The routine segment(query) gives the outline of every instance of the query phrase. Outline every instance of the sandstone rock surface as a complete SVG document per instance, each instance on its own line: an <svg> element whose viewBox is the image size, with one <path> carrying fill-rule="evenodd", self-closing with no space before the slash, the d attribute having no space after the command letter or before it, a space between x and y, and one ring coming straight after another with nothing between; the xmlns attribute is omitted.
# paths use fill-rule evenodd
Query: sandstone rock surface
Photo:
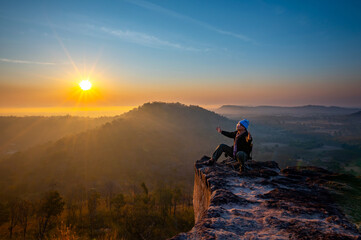
<svg viewBox="0 0 361 240"><path fill-rule="evenodd" d="M227 161L211 166L204 165L209 158L204 157L195 163L195 178L193 202L195 214L195 225L192 230L187 233L182 233L172 238L172 240L200 239L330 239L361 239L361 236L357 229L345 216L331 199L329 193L321 184L331 173L321 168L311 167L292 167L280 170L276 162L249 162L249 170L245 173L239 173L236 164Z"/></svg>

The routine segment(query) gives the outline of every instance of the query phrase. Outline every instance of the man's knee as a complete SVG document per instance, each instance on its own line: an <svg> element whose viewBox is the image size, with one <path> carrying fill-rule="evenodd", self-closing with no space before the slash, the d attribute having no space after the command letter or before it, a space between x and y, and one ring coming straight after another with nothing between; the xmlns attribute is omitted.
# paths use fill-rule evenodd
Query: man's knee
<svg viewBox="0 0 361 240"><path fill-rule="evenodd" d="M245 152L241 151L240 151L236 153L236 157L238 161L245 162L247 158L247 154Z"/></svg>

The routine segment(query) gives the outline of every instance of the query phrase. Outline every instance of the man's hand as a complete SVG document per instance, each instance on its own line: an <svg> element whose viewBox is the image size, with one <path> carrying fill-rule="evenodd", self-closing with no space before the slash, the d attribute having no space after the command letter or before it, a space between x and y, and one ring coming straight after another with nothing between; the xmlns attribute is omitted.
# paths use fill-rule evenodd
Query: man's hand
<svg viewBox="0 0 361 240"><path fill-rule="evenodd" d="M222 131L220 127L218 127L220 126L216 127L216 129L220 134L221 132Z"/></svg>

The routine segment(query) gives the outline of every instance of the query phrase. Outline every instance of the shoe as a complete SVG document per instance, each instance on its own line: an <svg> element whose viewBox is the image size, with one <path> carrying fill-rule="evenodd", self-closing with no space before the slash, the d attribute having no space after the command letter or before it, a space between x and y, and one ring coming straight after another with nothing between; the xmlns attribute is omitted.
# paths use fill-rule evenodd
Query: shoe
<svg viewBox="0 0 361 240"><path fill-rule="evenodd" d="M215 162L212 158L210 159L206 162L203 164L208 166L212 166L216 163Z"/></svg>

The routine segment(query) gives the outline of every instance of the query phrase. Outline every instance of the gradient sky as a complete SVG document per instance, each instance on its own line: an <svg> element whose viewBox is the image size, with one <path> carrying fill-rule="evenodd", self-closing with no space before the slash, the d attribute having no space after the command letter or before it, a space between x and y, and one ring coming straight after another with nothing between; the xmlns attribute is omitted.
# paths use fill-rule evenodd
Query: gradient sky
<svg viewBox="0 0 361 240"><path fill-rule="evenodd" d="M95 106L123 106L136 105L151 101L177 101L188 104L212 105L225 104L250 105L297 105L314 104L361 107L361 1L210 1L165 0L161 1L126 0L110 1L20 1L0 1L0 107L55 107L74 106L80 103ZM93 96L80 100L77 84L84 78L93 82Z"/></svg>

